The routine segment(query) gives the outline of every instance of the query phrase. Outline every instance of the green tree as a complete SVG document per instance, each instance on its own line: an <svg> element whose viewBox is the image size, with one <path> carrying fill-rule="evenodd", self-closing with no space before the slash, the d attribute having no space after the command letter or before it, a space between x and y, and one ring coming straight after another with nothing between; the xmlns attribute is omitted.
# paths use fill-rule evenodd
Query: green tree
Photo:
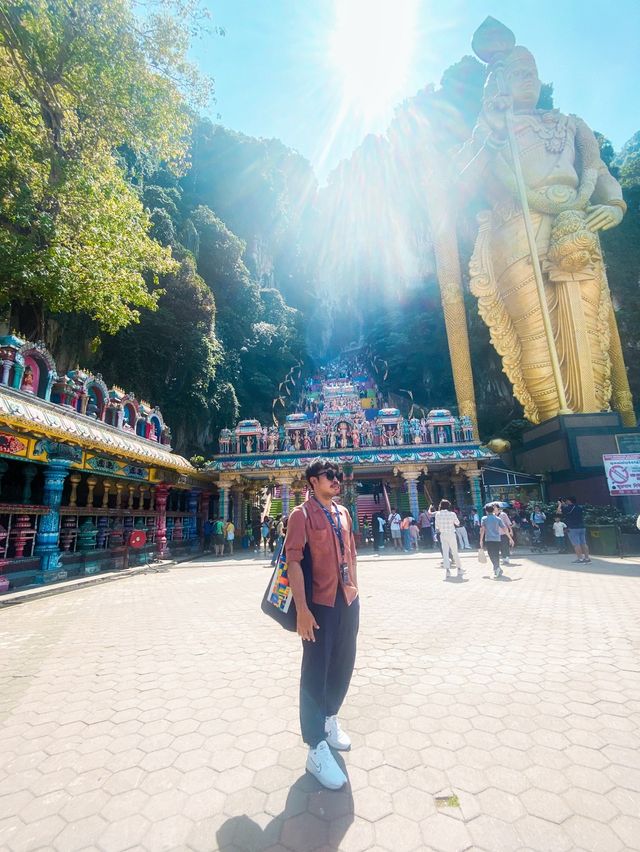
<svg viewBox="0 0 640 852"><path fill-rule="evenodd" d="M228 389L216 383L216 372L224 354L215 334L215 304L211 292L198 275L192 257L178 248L175 255L181 260L177 271L163 277L156 310L143 309L139 325L127 327L115 335L104 335L94 367L102 371L107 378L159 406L173 431L174 443L183 452L192 452L212 442L217 417L237 414L237 407L232 403L230 412Z"/></svg>
<svg viewBox="0 0 640 852"><path fill-rule="evenodd" d="M202 80L186 59L196 5L177 3L151 4L147 17L141 18L130 0L31 0L20 4L0 2L0 266L3 272L2 303L30 302L47 311L81 310L97 320L103 328L113 331L138 318L138 307L153 308L159 293L148 289L142 273L157 275L177 269L168 252L149 237L151 221L126 177L117 149L125 146L150 161L166 160L176 170L184 167L191 122L190 106L205 102L211 91L208 83Z"/></svg>

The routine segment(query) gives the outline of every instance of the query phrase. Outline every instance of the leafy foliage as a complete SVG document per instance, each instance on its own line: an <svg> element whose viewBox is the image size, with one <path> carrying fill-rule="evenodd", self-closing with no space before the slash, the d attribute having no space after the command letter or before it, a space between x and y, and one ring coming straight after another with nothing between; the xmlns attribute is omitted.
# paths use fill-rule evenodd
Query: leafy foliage
<svg viewBox="0 0 640 852"><path fill-rule="evenodd" d="M146 19L139 18L128 0L51 2L34 0L24 4L3 4L0 11L0 258L4 278L1 302L31 301L53 311L83 310L111 332L138 318L138 308L151 308L158 296L147 289L143 276L147 270L154 276L176 270L169 253L149 237L150 221L114 153L123 145L151 160L165 159L175 168L184 168L191 118L187 96L196 104L206 101L210 89L186 59L192 15L187 6L165 3L151 8Z"/></svg>

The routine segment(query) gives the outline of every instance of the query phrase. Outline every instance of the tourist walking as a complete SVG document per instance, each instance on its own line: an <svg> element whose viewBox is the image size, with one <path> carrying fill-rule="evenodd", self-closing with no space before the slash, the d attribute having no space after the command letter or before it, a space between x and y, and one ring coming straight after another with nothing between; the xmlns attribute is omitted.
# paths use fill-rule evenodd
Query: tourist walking
<svg viewBox="0 0 640 852"><path fill-rule="evenodd" d="M471 547L466 526L466 522L463 513L458 513L459 525L455 530L459 550L471 550Z"/></svg>
<svg viewBox="0 0 640 852"><path fill-rule="evenodd" d="M283 516L278 516L275 522L275 545L271 561L271 566L274 567L280 554L284 540L284 528L285 526Z"/></svg>
<svg viewBox="0 0 640 852"><path fill-rule="evenodd" d="M372 526L370 521L368 515L364 515L362 519L362 540L364 544L368 544L371 539L373 538L372 533Z"/></svg>
<svg viewBox="0 0 640 852"><path fill-rule="evenodd" d="M504 529L501 533L500 543L501 553L500 552L502 564L510 565L510 547L514 546L513 532L512 531L513 525L511 520L508 515L499 502L494 503L495 511L495 515L499 518L503 525Z"/></svg>
<svg viewBox="0 0 640 852"><path fill-rule="evenodd" d="M211 544L214 527L214 521L209 517L204 523L203 528L203 552L208 554L211 550Z"/></svg>
<svg viewBox="0 0 640 852"><path fill-rule="evenodd" d="M417 552L419 549L419 545L420 529L417 521L413 519L409 527L410 545L410 550Z"/></svg>
<svg viewBox="0 0 640 852"><path fill-rule="evenodd" d="M450 563L452 560L456 568L458 576L462 576L463 572L459 555L455 530L459 524L459 520L457 516L451 509L451 505L448 500L444 499L440 501L438 512L435 513L435 527L438 532L440 541L443 559L443 563L447 578L451 577L450 568Z"/></svg>
<svg viewBox="0 0 640 852"><path fill-rule="evenodd" d="M498 578L504 574L500 564L501 539L504 534L511 540L511 535L510 531L499 517L495 513L495 504L487 504L485 507L485 515L482 517L480 525L480 548L485 546L493 567L494 577Z"/></svg>
<svg viewBox="0 0 640 852"><path fill-rule="evenodd" d="M559 501L557 508L567 526L567 535L574 549L576 556L574 563L587 563L591 562L588 549L586 542L586 532L583 508L578 505L575 497L570 497Z"/></svg>
<svg viewBox="0 0 640 852"><path fill-rule="evenodd" d="M394 506L392 508L388 518L388 522L390 530L392 543L395 550L401 550L401 517Z"/></svg>
<svg viewBox="0 0 640 852"><path fill-rule="evenodd" d="M302 640L303 650L300 686L300 721L303 740L309 747L306 768L324 786L330 789L340 789L348 780L329 749L348 750L352 743L338 721L338 714L348 691L355 663L357 634L359 626L359 606L355 544L349 511L334 500L341 493L337 467L328 460L317 459L308 466L305 475L311 491L303 505L295 508L290 515L285 545L288 563L288 573L297 613L297 631ZM311 600L307 601L302 563L305 544L309 544L309 554L312 566Z"/></svg>
<svg viewBox="0 0 640 852"><path fill-rule="evenodd" d="M261 540L262 546L266 555L268 545L269 533L270 525L269 527L269 522L266 517L265 517L261 525Z"/></svg>
<svg viewBox="0 0 640 852"><path fill-rule="evenodd" d="M224 534L225 530L225 524L222 516L219 516L214 525L214 534L213 538L214 544L214 555L218 556L222 556L224 552L224 548L225 538Z"/></svg>
<svg viewBox="0 0 640 852"><path fill-rule="evenodd" d="M404 552L409 552L411 548L410 528L411 524L414 520L413 516L409 512L401 519L401 536L402 548Z"/></svg>
<svg viewBox="0 0 640 852"><path fill-rule="evenodd" d="M432 547L431 522L431 516L426 508L419 513L418 522L420 530L420 537L424 548Z"/></svg>
<svg viewBox="0 0 640 852"><path fill-rule="evenodd" d="M273 554L275 550L277 532L275 519L271 519L269 525L268 541L269 547L270 552Z"/></svg>
<svg viewBox="0 0 640 852"><path fill-rule="evenodd" d="M544 513L539 505L535 505L533 510L530 515L530 521L533 528L542 527L546 521L546 514Z"/></svg>
<svg viewBox="0 0 640 852"><path fill-rule="evenodd" d="M235 526L233 521L229 520L226 525L224 534L229 554L233 556L234 550L235 530Z"/></svg>
<svg viewBox="0 0 640 852"><path fill-rule="evenodd" d="M373 518L374 551L378 552L382 549L384 549L385 533L386 521L384 517L380 512L376 512Z"/></svg>

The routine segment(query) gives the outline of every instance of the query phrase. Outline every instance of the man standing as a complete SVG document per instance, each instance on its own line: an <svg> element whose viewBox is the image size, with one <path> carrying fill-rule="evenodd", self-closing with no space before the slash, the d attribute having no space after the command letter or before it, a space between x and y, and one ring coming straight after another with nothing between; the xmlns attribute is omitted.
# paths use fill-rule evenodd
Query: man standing
<svg viewBox="0 0 640 852"><path fill-rule="evenodd" d="M379 550L384 549L385 533L386 521L381 512L376 512L373 518L374 551L379 552Z"/></svg>
<svg viewBox="0 0 640 852"><path fill-rule="evenodd" d="M352 743L340 725L337 716L348 690L355 662L357 636L359 624L359 603L357 583L356 552L350 513L334 500L340 493L340 476L335 465L328 460L317 459L307 467L305 474L311 493L302 506L296 507L290 514L285 543L288 565L288 573L297 613L297 631L303 642L303 653L300 688L300 720L303 740L309 747L306 769L327 789L339 789L348 781L329 748L348 750ZM311 601L306 598L304 576L301 564L306 543L312 566Z"/></svg>
<svg viewBox="0 0 640 852"><path fill-rule="evenodd" d="M422 544L425 549L429 546L432 546L431 527L431 518L427 509L425 508L420 512L418 519L420 530L420 536Z"/></svg>
<svg viewBox="0 0 640 852"><path fill-rule="evenodd" d="M562 518L567 526L567 534L577 557L573 563L587 563L591 562L586 542L586 532L583 509L578 505L575 497L570 497L558 502L557 511L562 514Z"/></svg>
<svg viewBox="0 0 640 852"><path fill-rule="evenodd" d="M401 517L394 506L392 507L391 512L388 518L388 522L391 534L391 537L395 551L401 549Z"/></svg>
<svg viewBox="0 0 640 852"><path fill-rule="evenodd" d="M456 528L459 524L458 516L451 509L451 503L445 499L439 503L439 509L435 514L435 526L439 534L444 565L447 579L451 576L450 569L450 554L452 557L459 577L463 576L463 572L457 546Z"/></svg>
<svg viewBox="0 0 640 852"><path fill-rule="evenodd" d="M212 519L208 518L204 523L203 528L203 553L209 553L211 549L211 541L213 533L214 527L214 523Z"/></svg>
<svg viewBox="0 0 640 852"><path fill-rule="evenodd" d="M214 525L214 555L218 556L222 556L224 551L224 544L225 540L224 536L225 524L222 516L219 516Z"/></svg>
<svg viewBox="0 0 640 852"><path fill-rule="evenodd" d="M455 531L459 550L470 550L471 548L466 527L466 521L462 512L458 511L456 514L459 521L459 525Z"/></svg>
<svg viewBox="0 0 640 852"><path fill-rule="evenodd" d="M401 519L401 538L402 548L404 552L410 552L411 548L410 528L411 524L414 520L413 516L409 512Z"/></svg>
<svg viewBox="0 0 640 852"><path fill-rule="evenodd" d="M495 504L487 504L485 507L485 514L481 520L480 533L480 549L485 543L487 552L492 563L495 578L497 579L504 574L500 566L501 538L505 534L510 540L511 534L499 517L496 514L496 509Z"/></svg>

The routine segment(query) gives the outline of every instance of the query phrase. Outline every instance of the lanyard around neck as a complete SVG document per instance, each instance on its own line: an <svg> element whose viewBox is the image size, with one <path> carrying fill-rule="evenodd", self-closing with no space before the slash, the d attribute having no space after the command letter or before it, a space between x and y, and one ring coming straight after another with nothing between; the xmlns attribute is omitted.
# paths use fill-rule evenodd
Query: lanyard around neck
<svg viewBox="0 0 640 852"><path fill-rule="evenodd" d="M333 511L326 508L318 499L315 495L311 495L320 507L329 521L335 535L338 540L340 546L341 558L344 559L344 543L341 524L341 520L339 510L336 505L337 524L333 517Z"/></svg>

